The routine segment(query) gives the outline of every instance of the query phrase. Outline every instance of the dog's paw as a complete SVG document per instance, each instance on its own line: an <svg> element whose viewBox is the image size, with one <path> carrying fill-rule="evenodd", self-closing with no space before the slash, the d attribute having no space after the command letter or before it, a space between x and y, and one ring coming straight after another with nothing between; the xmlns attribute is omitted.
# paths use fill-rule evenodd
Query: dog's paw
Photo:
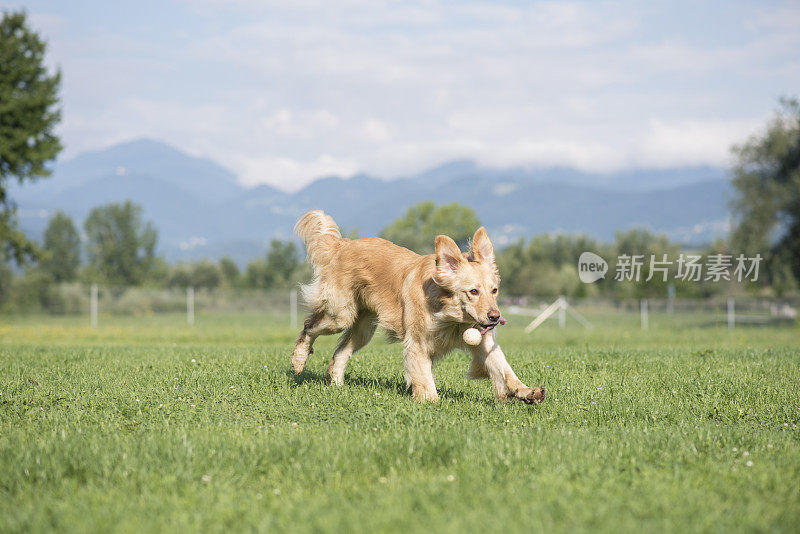
<svg viewBox="0 0 800 534"><path fill-rule="evenodd" d="M435 390L431 391L423 388L416 389L412 388L412 396L415 401L422 403L434 403L438 402L439 398L438 394Z"/></svg>
<svg viewBox="0 0 800 534"><path fill-rule="evenodd" d="M534 388L520 388L513 396L518 399L521 400L527 404L539 404L546 399L546 389L542 387L538 387Z"/></svg>
<svg viewBox="0 0 800 534"><path fill-rule="evenodd" d="M333 372L329 371L327 376L329 385L334 386L344 386L344 373L340 374Z"/></svg>
<svg viewBox="0 0 800 534"><path fill-rule="evenodd" d="M303 357L303 355L296 352L291 355L291 361L292 369L295 375L302 373L305 367L307 356Z"/></svg>

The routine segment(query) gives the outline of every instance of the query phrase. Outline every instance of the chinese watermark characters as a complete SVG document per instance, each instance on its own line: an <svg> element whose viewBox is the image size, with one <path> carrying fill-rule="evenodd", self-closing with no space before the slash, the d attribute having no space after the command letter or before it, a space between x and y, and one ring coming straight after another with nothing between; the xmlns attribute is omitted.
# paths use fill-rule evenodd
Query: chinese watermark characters
<svg viewBox="0 0 800 534"><path fill-rule="evenodd" d="M750 257L740 254L736 256L725 254L711 254L704 259L701 255L681 253L677 259L670 259L667 254L633 255L621 254L616 259L614 281L649 282L653 280L664 282L671 280L694 282L718 282L722 281L757 282L759 275L759 267L763 258L760 254ZM600 256L590 252L583 252L578 263L578 270L581 281L591 283L603 278L609 266Z"/></svg>

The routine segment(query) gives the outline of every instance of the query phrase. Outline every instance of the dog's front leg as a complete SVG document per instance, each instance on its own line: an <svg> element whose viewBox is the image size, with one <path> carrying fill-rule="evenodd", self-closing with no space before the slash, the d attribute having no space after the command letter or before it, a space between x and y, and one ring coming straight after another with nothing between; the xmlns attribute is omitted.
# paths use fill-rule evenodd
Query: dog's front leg
<svg viewBox="0 0 800 534"><path fill-rule="evenodd" d="M404 352L404 362L406 383L407 387L411 387L414 399L421 402L426 401L434 402L438 401L438 395L435 384L432 369L433 363L429 351L421 344L417 342L407 342Z"/></svg>
<svg viewBox="0 0 800 534"><path fill-rule="evenodd" d="M530 388L520 381L508 363L503 352L495 340L494 332L492 331L484 335L480 344L471 348L473 359L470 369L470 376L478 378L487 374L492 383L496 398L500 400L511 397L519 399L531 404L538 404L544 400L546 395L546 389L541 387ZM480 372L485 370L485 374Z"/></svg>

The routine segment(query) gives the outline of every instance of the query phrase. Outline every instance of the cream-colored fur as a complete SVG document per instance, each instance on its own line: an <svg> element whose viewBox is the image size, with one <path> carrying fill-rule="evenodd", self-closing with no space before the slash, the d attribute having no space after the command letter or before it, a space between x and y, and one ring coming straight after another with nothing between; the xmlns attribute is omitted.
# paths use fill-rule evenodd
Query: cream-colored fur
<svg viewBox="0 0 800 534"><path fill-rule="evenodd" d="M403 343L406 381L415 399L422 401L436 401L438 396L432 371L434 362L454 349L459 348L473 355L468 378L490 378L497 399L512 397L537 404L545 398L545 388L529 388L518 379L496 342L493 329L486 333L479 345L467 348L462 338L463 330L477 325L488 326L496 323L500 316L497 301L499 279L492 244L484 228L479 228L475 234L469 251L463 254L451 238L441 235L436 238L435 254L422 256L380 238L350 239L342 238L337 226L331 217L318 210L305 213L297 223L294 230L304 239L314 274L313 281L302 290L310 312L292 355L294 373L302 372L317 336L343 332L328 369L331 384L342 385L346 366L351 354L368 344L378 324Z"/></svg>

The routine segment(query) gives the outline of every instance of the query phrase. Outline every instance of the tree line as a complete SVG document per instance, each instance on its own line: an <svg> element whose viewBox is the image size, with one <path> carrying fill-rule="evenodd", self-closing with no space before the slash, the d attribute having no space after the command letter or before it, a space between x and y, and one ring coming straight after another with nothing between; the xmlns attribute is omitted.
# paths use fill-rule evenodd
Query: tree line
<svg viewBox="0 0 800 534"><path fill-rule="evenodd" d="M83 240L71 217L59 211L50 218L41 243L36 244L40 261L30 265L17 276L6 262L0 266L0 304L13 298L15 293L24 292L46 295L48 285L73 282L96 283L114 286L147 286L161 288L171 288L192 286L201 289L214 289L219 287L272 289L289 287L307 276L308 269L302 263L297 245L293 242L273 240L264 256L250 261L242 271L230 257L224 257L218 261L204 260L171 264L155 253L158 234L152 223L142 220L142 207L128 201L98 207L92 210L83 224Z"/></svg>
<svg viewBox="0 0 800 534"><path fill-rule="evenodd" d="M258 289L286 289L309 281L311 272L295 242L273 240L263 255L250 261L242 270L230 257L171 264L155 254L158 233L152 224L143 220L141 207L128 202L96 207L83 222L83 237L69 216L59 212L50 218L41 243L37 244L41 260L16 276L7 264L0 267L0 309L60 309L56 289L59 284L96 283L123 288L134 286L210 290L221 288ZM746 291L755 294L784 295L797 289L796 281L769 272L775 265L765 265L761 282L736 285L735 281L679 279L675 260L685 253L707 258L717 255L734 256L735 248L722 239L700 249L687 250L667 238L644 229L632 229L617 233L613 242L603 242L585 235L563 234L540 234L496 249L497 262L502 278L502 291L505 296L567 297L644 298L665 298L669 292L681 298L701 298ZM470 237L481 223L473 209L456 203L439 206L430 201L414 206L380 233L382 237L422 254L431 253L436 234L449 234L466 251ZM589 285L580 281L578 260L587 250L607 259L611 267L605 278ZM634 280L614 280L614 259L625 257L643 257L640 276ZM664 273L651 273L651 258L672 258ZM777 265L778 273L786 271L786 265Z"/></svg>
<svg viewBox="0 0 800 534"><path fill-rule="evenodd" d="M776 285L766 273L761 283L738 284L734 281L724 280L720 283L702 276L699 281L680 277L678 261L682 257L696 256L705 260L716 255L733 258L737 249L721 238L707 246L688 248L641 227L617 232L612 242L604 242L586 235L559 233L538 234L528 239L521 239L502 247L495 247L496 259L501 277L501 291L505 296L518 297L530 296L549 297L562 295L577 298L595 297L614 298L666 298L669 292L680 298L706 298L718 295L746 291L752 294L767 293L780 296L797 289L797 283ZM438 207L431 202L425 202L413 207L403 216L382 231L382 237L420 253L432 253L435 236L440 233L450 235L465 251L472 235L481 222L473 210L455 203ZM579 258L583 252L593 252L608 261L610 270L603 279L590 284L581 281L579 275ZM614 261L625 256L642 258L639 280L615 280ZM651 273L650 258L661 259L665 257L670 259L670 266L662 267L667 273Z"/></svg>

